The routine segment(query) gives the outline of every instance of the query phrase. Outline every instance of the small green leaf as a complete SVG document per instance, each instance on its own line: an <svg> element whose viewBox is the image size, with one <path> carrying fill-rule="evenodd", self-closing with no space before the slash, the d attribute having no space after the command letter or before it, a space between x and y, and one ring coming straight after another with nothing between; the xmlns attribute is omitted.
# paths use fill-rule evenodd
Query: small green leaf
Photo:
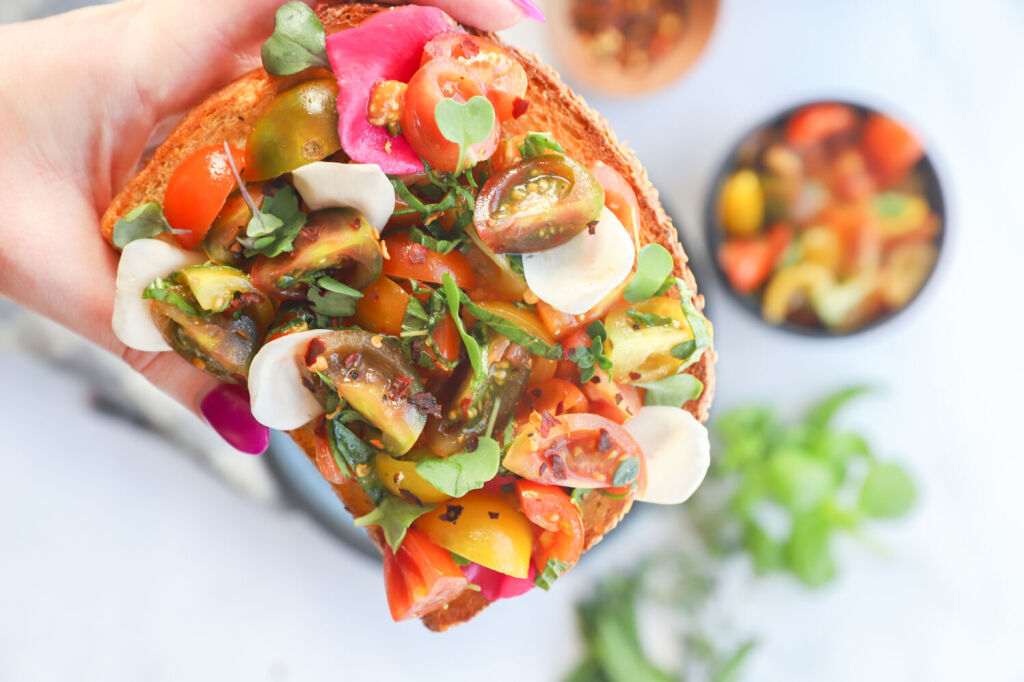
<svg viewBox="0 0 1024 682"><path fill-rule="evenodd" d="M158 279L147 286L142 295L142 299L156 300L174 306L186 314L198 316L200 313L199 309L182 293L183 287L172 285L168 280Z"/></svg>
<svg viewBox="0 0 1024 682"><path fill-rule="evenodd" d="M674 346L670 351L672 357L685 361L695 353L697 346L696 341L690 339Z"/></svg>
<svg viewBox="0 0 1024 682"><path fill-rule="evenodd" d="M165 218L161 205L155 201L137 207L115 223L112 238L115 246L122 249L129 243L137 239L152 238L167 232L175 232Z"/></svg>
<svg viewBox="0 0 1024 682"><path fill-rule="evenodd" d="M440 491L453 497L460 497L472 490L480 488L497 474L500 458L500 448L494 439L487 437L480 437L475 451L468 451L442 458L425 459L416 465L417 473Z"/></svg>
<svg viewBox="0 0 1024 682"><path fill-rule="evenodd" d="M852 399L873 390L871 386L861 385L841 390L823 399L809 410L805 422L810 428L823 428L829 424L836 413Z"/></svg>
<svg viewBox="0 0 1024 682"><path fill-rule="evenodd" d="M776 500L787 508L796 512L809 511L816 508L836 491L837 483L832 470L826 462L810 457L798 450L780 450L772 453L768 463L769 482Z"/></svg>
<svg viewBox="0 0 1024 682"><path fill-rule="evenodd" d="M410 241L417 243L431 250L441 254L447 254L454 250L463 244L465 238L459 237L452 239L439 239L414 226L409 232L409 237Z"/></svg>
<svg viewBox="0 0 1024 682"><path fill-rule="evenodd" d="M612 487L619 487L627 485L635 481L639 473L639 462L637 457L630 457L620 463L616 470L612 480Z"/></svg>
<svg viewBox="0 0 1024 682"><path fill-rule="evenodd" d="M650 382L636 382L635 386L646 389L644 401L645 405L658 405L680 407L689 400L694 400L700 396L704 388L703 383L693 375L681 373Z"/></svg>
<svg viewBox="0 0 1024 682"><path fill-rule="evenodd" d="M303 2L288 2L280 7L275 14L275 29L272 35L264 44L262 50L262 59L265 70L271 74L280 76L291 75L312 67L331 68L326 51L326 36L324 28L316 13Z"/></svg>
<svg viewBox="0 0 1024 682"><path fill-rule="evenodd" d="M329 277L320 277L316 282L316 286L311 286L307 292L307 299L312 305L312 309L314 313L328 317L341 318L350 316L354 314L358 300L363 297L362 293L348 286Z"/></svg>
<svg viewBox="0 0 1024 682"><path fill-rule="evenodd" d="M669 251L659 244L646 244L639 252L636 272L624 291L624 298L631 303L636 303L644 301L655 295L662 287L674 268L674 261Z"/></svg>
<svg viewBox="0 0 1024 682"><path fill-rule="evenodd" d="M468 559L454 552L449 552L453 560L457 566L461 567L465 567L470 565L471 561Z"/></svg>
<svg viewBox="0 0 1024 682"><path fill-rule="evenodd" d="M523 143L518 146L518 150L523 158L526 159L546 154L552 151L561 154L565 154L565 150L547 133L530 132L525 137Z"/></svg>
<svg viewBox="0 0 1024 682"><path fill-rule="evenodd" d="M746 549L750 554L754 564L755 571L760 575L781 569L784 565L783 545L770 538L757 524L749 523L743 538Z"/></svg>
<svg viewBox="0 0 1024 682"><path fill-rule="evenodd" d="M474 382L478 384L486 379L488 369L484 351L477 339L468 333L459 314L461 292L450 274L444 273L442 277L442 287L449 311L462 339L463 343L467 350L474 373Z"/></svg>
<svg viewBox="0 0 1024 682"><path fill-rule="evenodd" d="M831 527L827 520L818 514L798 517L794 520L792 532L785 548L786 561L790 568L803 583L813 587L822 585L828 582L835 576L836 566L831 555L829 538Z"/></svg>
<svg viewBox="0 0 1024 682"><path fill-rule="evenodd" d="M261 254L271 258L293 250L293 242L309 218L299 208L298 195L291 186L286 186L272 196L265 197L261 205L252 216L246 230L246 237L240 237L237 241L245 247L245 255L249 257Z"/></svg>
<svg viewBox="0 0 1024 682"><path fill-rule="evenodd" d="M679 358L685 360L679 370L684 369L700 360L705 350L711 347L712 339L712 333L710 325L705 317L697 310L692 301L692 292L684 281L679 278L673 278L679 291L682 311L691 329L695 346L693 351L687 358Z"/></svg>
<svg viewBox="0 0 1024 682"><path fill-rule="evenodd" d="M537 574L534 581L535 585L546 591L550 589L555 580L565 573L571 566L569 563L551 558L546 563L543 571Z"/></svg>
<svg viewBox="0 0 1024 682"><path fill-rule="evenodd" d="M860 507L866 515L878 518L894 518L904 515L912 506L916 497L914 484L904 469L897 465L888 463L875 463L870 470L862 488L860 498Z"/></svg>
<svg viewBox="0 0 1024 682"><path fill-rule="evenodd" d="M393 551L397 551L401 544L409 527L417 518L434 509L436 505L421 506L404 500L388 494L372 512L354 520L354 525L361 528L370 525L378 525L384 533L386 541Z"/></svg>
<svg viewBox="0 0 1024 682"><path fill-rule="evenodd" d="M459 145L460 150L456 173L460 173L464 168L465 157L470 146L486 141L496 123L494 107L484 96L476 95L463 104L452 98L446 98L439 101L435 108L434 115L439 130L444 138Z"/></svg>
<svg viewBox="0 0 1024 682"><path fill-rule="evenodd" d="M640 312L634 309L627 309L626 314L633 322L636 326L651 327L672 325L673 321L672 318L653 313L646 313Z"/></svg>

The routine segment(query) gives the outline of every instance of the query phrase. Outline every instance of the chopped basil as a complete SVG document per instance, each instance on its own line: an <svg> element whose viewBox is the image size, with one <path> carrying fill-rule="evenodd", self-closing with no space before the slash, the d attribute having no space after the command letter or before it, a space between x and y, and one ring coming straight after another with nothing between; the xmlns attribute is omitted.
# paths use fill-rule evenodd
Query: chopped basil
<svg viewBox="0 0 1024 682"><path fill-rule="evenodd" d="M472 562L468 559L454 552L449 552L452 558L456 565L460 567L464 567L469 566Z"/></svg>
<svg viewBox="0 0 1024 682"><path fill-rule="evenodd" d="M421 245L433 251L443 254L449 253L462 245L465 240L462 236L454 239L440 239L414 226L409 232L410 241Z"/></svg>
<svg viewBox="0 0 1024 682"><path fill-rule="evenodd" d="M354 520L354 525L361 528L370 525L378 525L384 533L385 539L393 551L397 551L401 545L409 527L417 518L435 509L436 505L419 505L388 494L381 501L372 512Z"/></svg>
<svg viewBox="0 0 1024 682"><path fill-rule="evenodd" d="M331 68L326 51L326 35L323 25L315 12L302 2L288 2L280 7L275 14L275 31L262 47L262 59L265 70L271 74L280 76L291 75L312 67Z"/></svg>
<svg viewBox="0 0 1024 682"><path fill-rule="evenodd" d="M566 151L547 133L532 132L527 134L522 144L518 145L518 150L524 159L542 155L552 151L562 154Z"/></svg>
<svg viewBox="0 0 1024 682"><path fill-rule="evenodd" d="M536 586L546 591L550 589L555 580L571 568L569 563L552 558L548 560L543 570L536 575L534 582Z"/></svg>
<svg viewBox="0 0 1024 682"><path fill-rule="evenodd" d="M439 131L444 138L459 145L459 156L456 173L460 173L464 168L466 154L471 146L486 141L494 128L496 120L494 107L484 96L476 95L463 104L452 98L440 99L435 108L434 115Z"/></svg>
<svg viewBox="0 0 1024 682"><path fill-rule="evenodd" d="M671 274L674 267L674 260L666 248L658 244L646 244L639 252L637 263L637 270L624 291L624 298L631 303L636 303L644 301L657 294Z"/></svg>
<svg viewBox="0 0 1024 682"><path fill-rule="evenodd" d="M679 291L681 302L681 308L693 335L694 349L688 356L680 358L676 353L678 346L673 349L673 356L683 360L683 364L680 368L680 371L700 360L706 350L711 347L712 333L710 325L705 317L697 311L692 301L692 292L686 283L681 278L674 278L675 283Z"/></svg>
<svg viewBox="0 0 1024 682"><path fill-rule="evenodd" d="M509 267L513 272L520 275L524 275L523 260L523 256L519 254L507 255Z"/></svg>
<svg viewBox="0 0 1024 682"><path fill-rule="evenodd" d="M488 369L485 354L485 349L475 337L468 333L459 314L461 292L449 273L444 273L442 279L442 287L449 311L468 353L474 374L474 383L480 383L486 379Z"/></svg>
<svg viewBox="0 0 1024 682"><path fill-rule="evenodd" d="M673 323L673 319L669 317L664 316L654 313L646 313L640 312L634 309L628 309L625 314L638 326L650 327L659 326L668 326Z"/></svg>
<svg viewBox="0 0 1024 682"><path fill-rule="evenodd" d="M635 386L646 389L645 400L645 405L656 405L682 407L685 402L698 398L703 391L704 387L703 383L693 375L682 373L649 382L636 382Z"/></svg>
<svg viewBox="0 0 1024 682"><path fill-rule="evenodd" d="M187 314L192 315L201 315L199 309L184 295L178 290L182 287L177 287L169 281L165 279L158 279L147 286L142 295L143 299L157 300L175 307Z"/></svg>
<svg viewBox="0 0 1024 682"><path fill-rule="evenodd" d="M587 331L592 340L589 347L582 346L573 348L567 357L580 368L580 382L588 382L596 373L596 367L608 372L613 366L612 360L604 352L604 343L607 339L607 332L603 324L599 321L595 321L588 326Z"/></svg>
<svg viewBox="0 0 1024 682"><path fill-rule="evenodd" d="M460 497L472 490L480 488L497 474L500 458L500 449L497 442L489 437L480 437L475 450L463 452L443 458L426 459L416 464L416 472L441 492L454 497Z"/></svg>
<svg viewBox="0 0 1024 682"><path fill-rule="evenodd" d="M345 462L347 471L354 474L357 481L375 504L379 503L386 494L375 473L373 462L378 451L353 433L345 424L354 421L364 421L363 417L356 411L346 408L328 420L328 440L332 453L337 461L339 457Z"/></svg>
<svg viewBox="0 0 1024 682"><path fill-rule="evenodd" d="M497 314L488 311L472 302L464 292L460 292L462 302L473 316L477 318L481 323L532 353L538 356L554 360L561 360L563 356L563 348L556 344L549 344L530 333L518 325Z"/></svg>
<svg viewBox="0 0 1024 682"><path fill-rule="evenodd" d="M639 473L639 462L637 457L630 457L623 461L617 468L612 480L612 487L620 487L626 485L635 481Z"/></svg>

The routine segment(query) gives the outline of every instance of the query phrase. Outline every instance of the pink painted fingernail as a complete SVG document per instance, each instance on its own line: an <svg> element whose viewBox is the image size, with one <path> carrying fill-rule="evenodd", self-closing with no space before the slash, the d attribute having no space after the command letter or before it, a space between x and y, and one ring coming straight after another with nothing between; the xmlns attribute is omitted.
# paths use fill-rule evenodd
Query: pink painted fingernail
<svg viewBox="0 0 1024 682"><path fill-rule="evenodd" d="M200 412L209 425L232 446L243 453L257 455L265 452L269 444L270 433L268 428L255 420L251 413L249 395L243 387L227 384L221 384L214 389L201 401Z"/></svg>
<svg viewBox="0 0 1024 682"><path fill-rule="evenodd" d="M545 22L546 19L542 11L538 8L536 4L530 0L512 0L516 5L520 7L526 17L539 22Z"/></svg>

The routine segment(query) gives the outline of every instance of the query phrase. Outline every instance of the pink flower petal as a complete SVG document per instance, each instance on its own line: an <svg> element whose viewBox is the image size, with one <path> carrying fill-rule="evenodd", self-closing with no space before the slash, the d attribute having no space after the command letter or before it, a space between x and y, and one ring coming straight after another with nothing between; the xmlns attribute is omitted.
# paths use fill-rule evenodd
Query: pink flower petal
<svg viewBox="0 0 1024 682"><path fill-rule="evenodd" d="M469 582L479 586L484 597L491 601L519 596L535 587L534 582L536 572L531 562L528 578L516 578L490 569L476 563L472 563L462 568L462 572Z"/></svg>
<svg viewBox="0 0 1024 682"><path fill-rule="evenodd" d="M356 27L330 35L327 39L327 54L339 86L337 105L339 116L339 131L342 147L351 159L357 162L378 164L386 174L403 174L423 171L423 164L402 136L390 136L384 128L370 124L366 117L370 91L374 84L382 79L408 82L419 67L424 46L429 40L437 35L460 29L447 14L436 8L410 5L379 12Z"/></svg>

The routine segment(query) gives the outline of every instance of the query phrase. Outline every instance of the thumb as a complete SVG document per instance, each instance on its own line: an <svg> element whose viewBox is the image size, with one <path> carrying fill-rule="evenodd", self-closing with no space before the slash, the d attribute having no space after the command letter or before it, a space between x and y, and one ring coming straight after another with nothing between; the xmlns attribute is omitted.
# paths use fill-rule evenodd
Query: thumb
<svg viewBox="0 0 1024 682"><path fill-rule="evenodd" d="M157 387L200 416L231 445L240 451L250 454L260 454L265 451L269 443L269 429L256 421L251 412L248 392L245 388L223 382L198 369L173 352L153 353L137 351L122 346L114 349L129 365Z"/></svg>

